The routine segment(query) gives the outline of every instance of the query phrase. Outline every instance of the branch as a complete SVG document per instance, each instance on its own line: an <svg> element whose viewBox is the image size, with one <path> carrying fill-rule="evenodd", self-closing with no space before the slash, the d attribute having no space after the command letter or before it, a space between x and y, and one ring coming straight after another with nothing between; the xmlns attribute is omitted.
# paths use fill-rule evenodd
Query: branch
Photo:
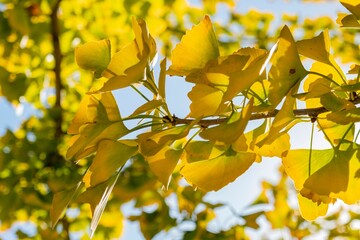
<svg viewBox="0 0 360 240"><path fill-rule="evenodd" d="M60 46L59 34L59 30L58 11L60 6L61 0L57 0L53 7L51 15L50 14L51 20L51 33L53 44L53 53L55 64L54 70L55 78L55 91L56 91L55 95L56 99L54 108L56 112L55 126L55 139L58 139L63 134L62 127L61 129L63 118L62 114L61 99L61 93L63 86L61 80L61 66L62 56Z"/></svg>
<svg viewBox="0 0 360 240"><path fill-rule="evenodd" d="M294 116L301 117L308 117L312 118L317 117L317 116L322 113L329 112L331 111L329 110L324 107L320 107L316 108L298 109L293 110ZM227 121L229 119L227 118L219 118L215 119L202 119L196 124L202 127L208 127L212 125L217 125ZM274 117L278 114L279 110L276 109L270 112L252 113L250 120L254 120L270 118ZM164 121L172 123L173 125L186 124L191 124L196 119L186 119L178 118L174 116L173 115L172 120L171 121L168 116L164 117ZM355 96L355 100L351 100L349 101L356 105L360 103L360 97Z"/></svg>

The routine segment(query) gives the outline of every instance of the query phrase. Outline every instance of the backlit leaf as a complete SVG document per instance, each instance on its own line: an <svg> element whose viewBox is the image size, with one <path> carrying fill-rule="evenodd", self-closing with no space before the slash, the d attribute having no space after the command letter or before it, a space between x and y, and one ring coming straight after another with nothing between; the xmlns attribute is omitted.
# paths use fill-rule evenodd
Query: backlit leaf
<svg viewBox="0 0 360 240"><path fill-rule="evenodd" d="M104 83L104 85L98 90L101 92L109 91L117 89L126 87L145 79L145 70L149 63L155 55L156 49L156 45L154 40L148 32L146 24L144 20L140 19L136 20L134 17L132 20L133 28L135 34L135 38L132 43L126 46L121 50L114 54L108 67L108 73L106 76L110 79Z"/></svg>
<svg viewBox="0 0 360 240"><path fill-rule="evenodd" d="M340 3L346 8L359 20L360 18L360 1L358 0L340 0Z"/></svg>
<svg viewBox="0 0 360 240"><path fill-rule="evenodd" d="M91 239L98 225L103 212L104 212L107 203L109 199L111 193L117 181L120 174L120 171L119 173L108 180L107 181L97 185L94 187L87 188L87 190L79 195L77 201L84 203L89 203L92 211L92 220L90 226L90 237Z"/></svg>
<svg viewBox="0 0 360 240"><path fill-rule="evenodd" d="M349 124L355 122L359 122L360 120L360 109L356 108L354 109L352 109L335 112L330 113L326 115L326 118L331 121L341 124Z"/></svg>
<svg viewBox="0 0 360 240"><path fill-rule="evenodd" d="M131 146L128 142L117 141L105 139L101 140L98 146L97 153L92 163L89 168L88 173L90 176L90 186L95 186L109 179L118 169L124 165L129 158L136 154L138 147L135 141Z"/></svg>
<svg viewBox="0 0 360 240"><path fill-rule="evenodd" d="M70 145L66 156L69 158L74 157L77 159L84 157L96 151L98 142L103 139L113 139L115 140L128 133L129 130L126 128L122 121L120 121L121 117L115 100L111 92L100 95L87 95L81 104L82 108L80 108L69 128L71 133L77 134L70 139Z"/></svg>
<svg viewBox="0 0 360 240"><path fill-rule="evenodd" d="M147 102L136 109L130 116L135 116L139 114L154 110L155 109L165 104L164 100L160 99L155 99L148 102Z"/></svg>
<svg viewBox="0 0 360 240"><path fill-rule="evenodd" d="M95 75L95 77L99 78L107 67L110 62L111 56L110 41L107 39L104 40L96 41L86 43L75 48L75 56L77 64L83 69L93 71Z"/></svg>
<svg viewBox="0 0 360 240"><path fill-rule="evenodd" d="M144 156L145 160L147 161L152 172L158 177L159 181L161 181L166 188L167 188L170 181L170 177L177 164L182 153L182 150L177 150L172 148L168 146L164 146L160 151L151 156Z"/></svg>
<svg viewBox="0 0 360 240"><path fill-rule="evenodd" d="M76 186L70 189L55 193L53 199L50 211L50 215L52 224L53 229L61 217L67 207L74 198L78 195L82 185L80 181Z"/></svg>
<svg viewBox="0 0 360 240"><path fill-rule="evenodd" d="M182 76L187 75L191 72L198 69L202 69L206 64L209 60L215 59L219 56L219 52L218 43L209 16L205 16L203 20L199 24L195 26L190 30L188 30L179 43L172 52L171 60L172 64L168 70L168 74L173 75L177 75Z"/></svg>
<svg viewBox="0 0 360 240"><path fill-rule="evenodd" d="M226 108L226 105L222 104L223 91L222 91L204 84L196 84L188 94L188 96L191 100L189 117L197 118L203 116L210 116L222 112L222 110Z"/></svg>
<svg viewBox="0 0 360 240"><path fill-rule="evenodd" d="M296 44L299 54L323 63L331 65L332 64L330 60L329 59L331 55L330 54L330 38L328 30L325 30L317 36L311 39L299 40L301 41L296 42Z"/></svg>
<svg viewBox="0 0 360 240"><path fill-rule="evenodd" d="M217 157L221 155L226 149L223 148L226 146L219 145L215 145L215 143L214 142L206 141L190 141L192 142L188 143L185 149L185 153L186 162L189 163L201 160L212 159Z"/></svg>
<svg viewBox="0 0 360 240"><path fill-rule="evenodd" d="M299 206L299 209L302 217L307 220L310 221L314 220L319 217L321 216L325 216L327 212L328 208L328 204L324 203L320 203L320 204L313 202L312 200L305 197L303 197L300 193L298 194L297 194Z"/></svg>
<svg viewBox="0 0 360 240"><path fill-rule="evenodd" d="M231 116L227 122L222 123L217 126L210 128L208 128L201 132L200 135L203 138L214 142L217 141L223 142L227 144L233 143L237 139L242 135L249 120L251 115L253 103L253 99L251 99L244 109L243 109L241 113L235 113Z"/></svg>
<svg viewBox="0 0 360 240"><path fill-rule="evenodd" d="M233 181L247 170L253 163L255 161L256 155L255 153L245 152L236 152L229 148L226 152L216 158L205 160L198 161L187 164L182 168L180 172L188 182L204 191L216 191L222 188L228 184Z"/></svg>
<svg viewBox="0 0 360 240"><path fill-rule="evenodd" d="M269 72L269 80L271 84L269 92L269 100L274 108L279 104L283 97L287 95L291 88L305 77L307 73L302 64L299 57L295 42L288 27L286 25L280 33L280 37L277 49L273 57L273 63Z"/></svg>

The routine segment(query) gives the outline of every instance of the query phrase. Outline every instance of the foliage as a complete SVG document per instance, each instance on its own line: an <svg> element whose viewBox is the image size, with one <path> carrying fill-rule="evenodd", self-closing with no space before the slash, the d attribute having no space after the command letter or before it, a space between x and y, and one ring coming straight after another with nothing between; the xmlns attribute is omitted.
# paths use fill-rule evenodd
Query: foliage
<svg viewBox="0 0 360 240"><path fill-rule="evenodd" d="M233 1L202 1L203 10L190 6L183 0L145 1L83 1L76 4L70 1L49 0L43 1L7 1L1 4L0 16L1 48L0 73L1 95L18 107L30 102L38 113L24 121L20 129L14 132L7 131L0 141L2 152L0 156L0 211L1 229L6 230L18 222L34 223L36 229L34 239L70 238L72 234L79 234L80 238L88 238L85 233L90 225L90 236L101 240L121 236L123 217L119 209L123 204L132 200L141 213L129 219L138 222L144 237L149 240L162 231L167 231L192 222L192 230L182 231L182 239L247 239L246 229L259 229L257 220L264 217L274 229L287 229L292 237L302 238L320 231L323 227L335 222L328 232L329 236L345 236L357 238L358 232L344 226L355 224L360 215L350 210L345 212L352 217L346 223L337 220L344 211L339 211L315 222L308 222L326 214L328 206L339 199L348 204L359 202L359 157L356 124L359 120L359 65L351 65L349 79L334 59L353 64L358 60L356 38L360 15L359 4L348 0L339 1L350 12L339 15L336 22L345 29L339 33L332 20L326 17L300 22L296 16L283 15L283 26L273 34L269 34L273 16L253 11L243 15L235 11ZM211 204L204 200L207 191L217 191L233 181L264 157L282 158L281 179L277 186L264 181L261 195L248 208L258 209L248 214L232 212L242 223L215 233L209 230L209 224L215 217L217 208L231 208L225 204ZM171 76L179 76L193 86L188 95L191 102L189 115L183 119L170 112L166 96L167 82ZM304 122L318 127L332 148L315 150L309 138L309 149L291 149L289 129ZM141 106L135 106L130 115L122 117L114 91L128 88L133 90L146 101ZM229 20L224 24L211 22L219 2L229 7ZM155 65L158 57L156 45L162 46L159 53L171 59L161 60L159 74ZM290 196L297 196L301 213L287 202ZM178 207L175 217L167 200L175 196ZM295 40L292 34L297 30L302 30L302 40ZM257 126L247 123L257 119L265 119ZM183 28L191 22L200 22L189 30ZM247 42L250 36L251 47L237 48ZM230 31L228 26L242 28L239 32ZM292 190L288 178L292 178L296 190ZM17 231L19 237L26 236L27 232ZM265 210L264 205L272 205L272 210ZM65 158L75 160L74 164Z"/></svg>

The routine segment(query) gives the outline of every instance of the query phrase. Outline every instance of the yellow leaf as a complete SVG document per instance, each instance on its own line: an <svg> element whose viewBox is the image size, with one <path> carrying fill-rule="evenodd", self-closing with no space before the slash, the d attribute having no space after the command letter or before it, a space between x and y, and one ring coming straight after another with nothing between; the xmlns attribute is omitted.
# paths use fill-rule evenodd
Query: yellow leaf
<svg viewBox="0 0 360 240"><path fill-rule="evenodd" d="M307 72L304 68L300 60L296 46L296 45L289 29L286 25L281 31L279 40L278 47L273 57L272 64L271 68L269 72L269 80L271 84L269 91L269 100L274 108L280 103L284 96L286 96L292 87L294 86L306 76Z"/></svg>
<svg viewBox="0 0 360 240"><path fill-rule="evenodd" d="M186 146L185 150L186 156L185 154L186 162L189 163L201 160L211 159L220 156L225 151L224 146L219 145L215 145L215 143L214 142L206 141L192 141Z"/></svg>
<svg viewBox="0 0 360 240"><path fill-rule="evenodd" d="M188 96L191 100L189 117L197 118L203 116L211 116L216 114L222 112L222 110L226 108L226 105L222 104L223 91L222 91L204 84L196 84L188 94Z"/></svg>
<svg viewBox="0 0 360 240"><path fill-rule="evenodd" d="M339 27L348 28L356 28L356 29L360 28L360 24L356 18L353 14L350 14L338 13L338 18L336 19L336 23L337 23L341 26Z"/></svg>
<svg viewBox="0 0 360 240"><path fill-rule="evenodd" d="M235 113L231 116L227 122L222 123L217 126L210 128L206 129L199 134L202 138L215 142L218 141L228 144L232 143L242 135L249 120L252 112L253 100L252 98L241 113Z"/></svg>
<svg viewBox="0 0 360 240"><path fill-rule="evenodd" d="M207 62L211 60L215 59L219 56L219 52L218 43L209 16L205 16L203 20L199 24L195 26L190 30L188 30L179 43L172 52L171 60L172 64L168 70L168 74L182 76L187 75L192 71L204 68Z"/></svg>
<svg viewBox="0 0 360 240"><path fill-rule="evenodd" d="M111 79L106 81L100 89L93 91L94 92L104 92L126 87L145 79L145 70L148 65L148 63L152 60L156 53L156 45L154 40L150 34L149 34L144 20L140 19L137 20L133 17L133 29L135 34L135 38L132 43L126 46L118 52L114 54L112 58L106 71L104 76Z"/></svg>
<svg viewBox="0 0 360 240"><path fill-rule="evenodd" d="M320 102L320 97L324 94L320 93L324 92L326 95L326 88L330 88L334 86L330 81L324 78L314 74L309 74L305 80L303 87L304 91L309 93L306 99L306 104L307 108L311 108L322 107L322 105ZM343 79L345 79L345 76L342 71L338 71L339 67L334 61L331 65L320 62L315 62L311 67L310 71L320 73L330 78L335 82L339 84L344 84ZM346 94L337 92L338 97L347 98ZM320 90L319 87L321 85L324 91ZM314 98L318 96L319 98Z"/></svg>
<svg viewBox="0 0 360 240"><path fill-rule="evenodd" d="M145 156L152 156L161 150L164 146L172 144L176 140L186 137L188 135L189 131L196 122L195 120L194 123L190 125L185 125L173 127L167 129L149 132L141 134L137 136L139 145L139 152Z"/></svg>
<svg viewBox="0 0 360 240"><path fill-rule="evenodd" d="M360 18L360 1L358 0L340 0L340 3L346 8L359 20Z"/></svg>
<svg viewBox="0 0 360 240"><path fill-rule="evenodd" d="M249 57L244 68L238 68L228 73L229 77L229 84L224 94L222 102L230 101L241 92L251 87L256 81L261 79L262 76L260 71L266 60L268 53L264 50L248 48L238 50L235 54L239 54L240 56L244 56Z"/></svg>
<svg viewBox="0 0 360 240"><path fill-rule="evenodd" d="M167 189L170 179L172 173L175 168L182 153L182 150L176 150L168 146L164 146L160 151L151 156L144 156L144 158L148 163L151 170L158 178L163 184Z"/></svg>
<svg viewBox="0 0 360 240"><path fill-rule="evenodd" d="M75 56L77 64L83 69L93 71L95 75L95 77L99 78L107 67L109 63L111 58L110 41L107 39L103 40L91 42L86 43L75 48Z"/></svg>
<svg viewBox="0 0 360 240"><path fill-rule="evenodd" d="M307 198L304 197L300 194L297 195L298 199L298 200L300 212L303 218L309 221L315 220L316 219L321 216L325 216L327 212L328 208L328 204L322 203L320 205Z"/></svg>
<svg viewBox="0 0 360 240"><path fill-rule="evenodd" d="M78 112L69 128L71 133L79 134L72 137L69 148L66 155L68 158L75 157L75 159L80 159L96 151L98 142L103 139L113 139L115 140L128 133L128 130L120 119L121 117L115 100L111 92L100 95L92 95L86 96Z"/></svg>
<svg viewBox="0 0 360 240"><path fill-rule="evenodd" d="M90 186L95 186L109 179L118 169L124 165L129 158L136 154L138 148L136 142L131 145L127 142L116 141L112 140L105 139L100 141L98 146L97 153L88 171L90 175Z"/></svg>
<svg viewBox="0 0 360 240"><path fill-rule="evenodd" d="M247 170L253 163L256 157L256 153L244 152L234 152L230 147L226 152L219 156L215 158L206 160L198 161L187 164L182 168L180 172L188 182L199 188L204 191L216 191L222 188L228 184L233 181Z"/></svg>

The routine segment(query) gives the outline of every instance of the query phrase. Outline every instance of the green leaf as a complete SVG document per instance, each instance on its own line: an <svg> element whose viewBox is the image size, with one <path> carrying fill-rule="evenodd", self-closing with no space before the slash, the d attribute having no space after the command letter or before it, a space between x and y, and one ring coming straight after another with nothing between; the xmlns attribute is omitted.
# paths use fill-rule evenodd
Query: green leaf
<svg viewBox="0 0 360 240"><path fill-rule="evenodd" d="M190 30L188 30L179 43L172 52L171 60L172 64L169 69L168 72L169 75L175 75L182 76L187 75L193 71L204 68L208 61L215 59L219 56L219 52L218 43L209 16L205 16L203 20L199 24L195 26Z"/></svg>
<svg viewBox="0 0 360 240"><path fill-rule="evenodd" d="M107 180L112 177L115 172L125 164L127 160L136 154L138 148L136 142L117 141L105 139L99 142L98 146L97 153L93 161L88 170L87 174L89 174L90 180L89 186L95 186Z"/></svg>
<svg viewBox="0 0 360 240"><path fill-rule="evenodd" d="M53 199L50 211L50 215L52 224L53 229L61 217L67 207L70 203L79 193L82 187L82 182L79 182L76 186L70 189L55 193Z"/></svg>
<svg viewBox="0 0 360 240"><path fill-rule="evenodd" d="M0 66L0 93L1 95L6 97L9 102L14 101L18 102L20 97L24 95L26 91L28 86L27 82L27 78L25 74L19 73L21 74L12 74L9 72L4 68Z"/></svg>
<svg viewBox="0 0 360 240"><path fill-rule="evenodd" d="M215 142L216 141L222 142L226 144L230 144L237 140L243 133L252 113L253 99L251 99L244 109L243 109L241 113L235 113L230 117L228 121L214 127L206 129L200 133L200 136L205 139Z"/></svg>
<svg viewBox="0 0 360 240"><path fill-rule="evenodd" d="M86 43L75 48L75 58L78 65L85 70L89 70L94 72L95 77L99 78L107 67L110 62L111 56L111 44L109 38L104 40L96 41Z"/></svg>
<svg viewBox="0 0 360 240"><path fill-rule="evenodd" d="M273 57L272 61L273 63L269 72L269 80L271 84L269 92L269 100L273 107L274 108L280 103L284 96L286 96L292 87L294 86L306 76L307 72L304 68L300 60L296 46L296 45L289 29L286 25L281 31L277 49Z"/></svg>
<svg viewBox="0 0 360 240"><path fill-rule="evenodd" d="M255 153L245 152L236 152L229 148L226 152L219 156L211 159L203 160L194 162L187 164L182 168L180 172L188 182L204 191L216 191L222 188L228 184L233 181L247 170L253 163L255 161L256 155Z"/></svg>

